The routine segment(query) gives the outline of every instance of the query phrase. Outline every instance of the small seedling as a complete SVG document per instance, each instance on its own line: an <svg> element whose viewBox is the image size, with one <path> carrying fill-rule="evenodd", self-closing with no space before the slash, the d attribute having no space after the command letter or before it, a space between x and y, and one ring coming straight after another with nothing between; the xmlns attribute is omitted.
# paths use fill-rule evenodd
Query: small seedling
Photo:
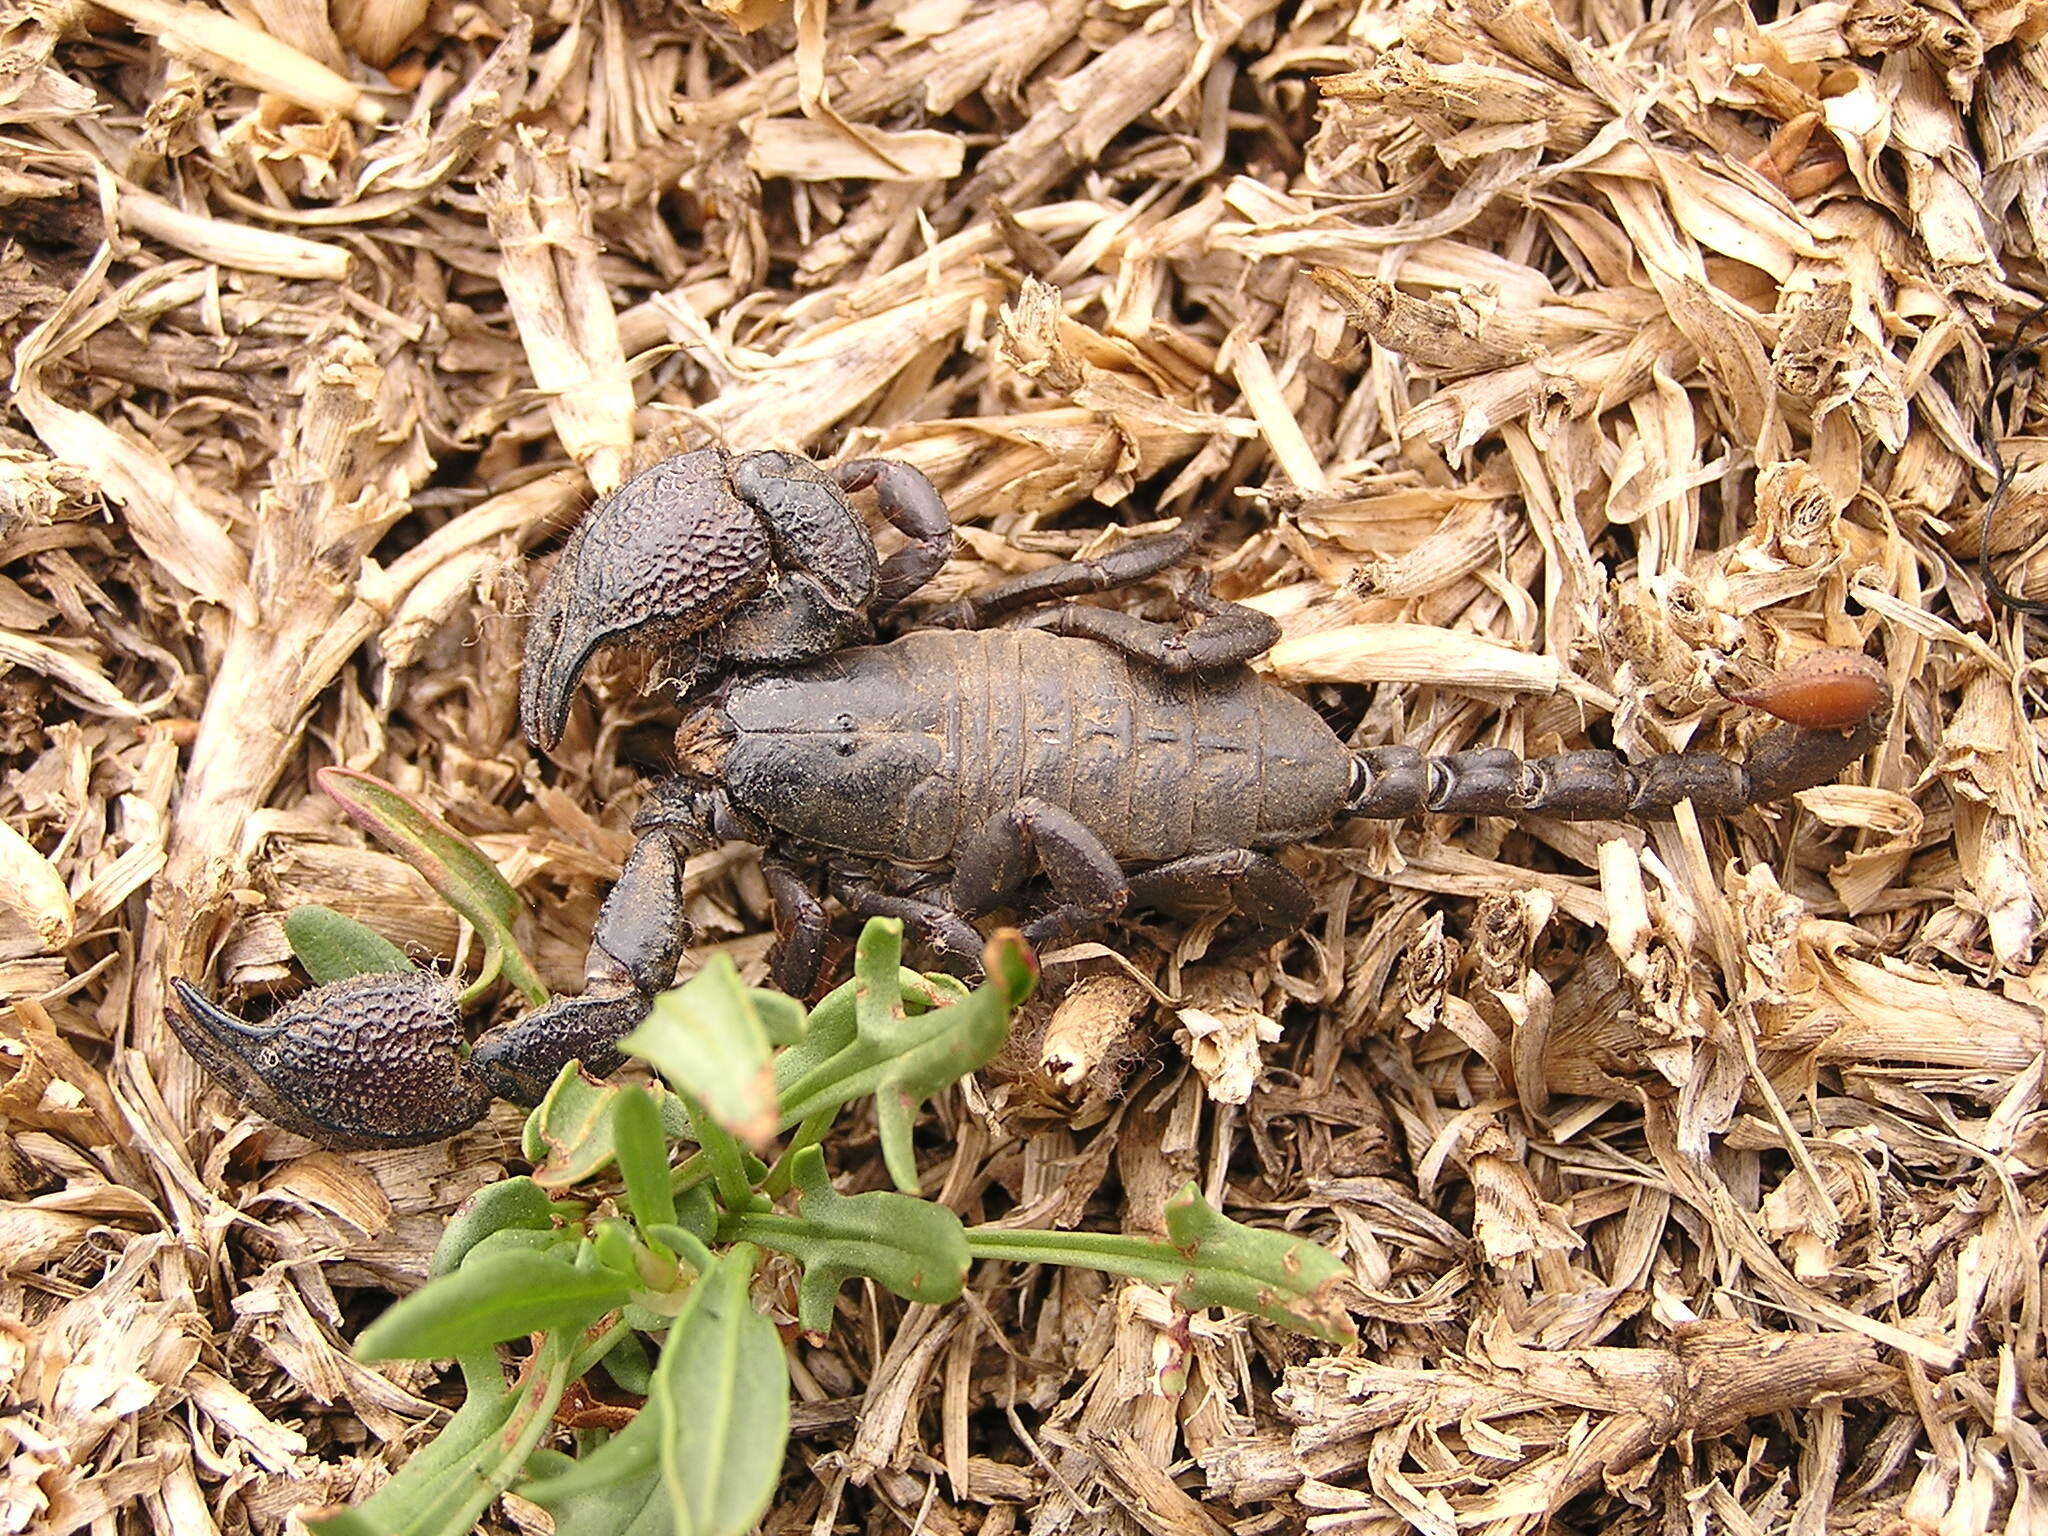
<svg viewBox="0 0 2048 1536"><path fill-rule="evenodd" d="M957 1300L976 1259L1083 1266L1165 1287L1188 1309L1226 1305L1328 1341L1355 1336L1335 1291L1343 1263L1308 1241L1231 1222L1188 1185L1166 1207L1167 1238L964 1226L951 1209L921 1197L911 1129L925 1100L992 1060L1038 976L1021 937L1005 930L988 945L981 987L903 968L901 923L875 918L857 940L854 977L810 1009L777 992L748 988L724 954L659 999L621 1048L652 1065L666 1086L594 1082L571 1063L527 1121L523 1145L534 1172L483 1188L454 1214L438 1246L427 1285L387 1310L356 1342L362 1360L454 1359L467 1399L445 1427L364 1504L307 1515L318 1536L465 1536L497 1496L511 1490L551 1511L559 1536L743 1536L768 1506L782 1473L791 1407L783 1339L753 1302L756 1273L770 1250L795 1261L799 1326L824 1334L845 1281L861 1277L913 1303ZM487 968L517 982L529 974L481 854L442 825L414 841L490 933ZM834 1187L821 1146L841 1109L870 1098L892 1189L843 1194ZM322 978L405 965L402 955L344 918L313 913L295 925L305 960ZM600 1365L613 1386L644 1400L623 1428L576 1430L574 1454L544 1446L566 1391ZM376 795L366 821L408 816L411 808Z"/></svg>

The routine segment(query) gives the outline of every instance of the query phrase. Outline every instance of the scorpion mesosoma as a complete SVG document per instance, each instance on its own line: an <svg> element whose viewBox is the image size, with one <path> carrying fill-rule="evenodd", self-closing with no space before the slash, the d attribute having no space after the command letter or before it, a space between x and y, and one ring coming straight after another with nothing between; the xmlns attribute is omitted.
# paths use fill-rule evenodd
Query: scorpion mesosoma
<svg viewBox="0 0 2048 1536"><path fill-rule="evenodd" d="M523 721L538 746L558 743L582 668L601 644L650 642L688 652L671 676L735 669L684 718L677 736L678 774L657 786L635 822L636 842L593 932L584 991L483 1035L464 1061L458 1012L430 982L378 976L316 988L259 1027L242 1023L179 982L179 1031L201 1060L278 1121L336 1146L401 1145L443 1137L479 1118L493 1095L531 1103L570 1059L601 1075L619 1065L615 1044L674 979L688 932L681 895L684 858L731 838L762 844L780 935L775 969L786 990L809 992L823 960L826 912L797 862L824 868L830 893L852 914L898 916L943 966L969 968L981 947L970 918L1017 902L1040 874L1053 899L1025 928L1038 944L1078 936L1132 905L1175 907L1222 894L1251 925L1246 943L1264 947L1300 929L1313 908L1309 888L1270 852L1355 818L1538 813L1566 819L1667 817L1680 802L1722 816L1829 781L1883 737L1892 695L1881 668L1858 652L1818 652L1740 700L1780 718L1740 759L1691 750L1632 764L1604 749L1526 760L1502 748L1429 756L1408 746L1349 749L1309 705L1246 667L1278 637L1270 618L1195 590L1188 630L1066 600L1152 575L1191 552L1198 528L1136 540L1102 560L1056 564L927 615L928 625L885 643L841 648L936 571L951 537L937 493L907 466L860 460L826 473L792 455L703 452L659 464L598 507L573 537L537 602L522 679ZM871 486L909 544L883 563L842 493ZM981 627L1032 607L1019 626Z"/></svg>

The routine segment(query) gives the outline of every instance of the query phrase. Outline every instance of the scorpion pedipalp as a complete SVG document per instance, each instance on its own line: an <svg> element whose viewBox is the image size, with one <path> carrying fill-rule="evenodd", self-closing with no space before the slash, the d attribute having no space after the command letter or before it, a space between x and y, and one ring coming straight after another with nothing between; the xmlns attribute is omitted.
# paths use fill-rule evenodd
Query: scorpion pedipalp
<svg viewBox="0 0 2048 1536"><path fill-rule="evenodd" d="M285 1127L337 1149L401 1147L444 1139L478 1122L494 1096L527 1105L537 1103L568 1061L579 1060L593 1075L606 1076L622 1063L615 1043L644 1017L655 994L671 986L691 929L683 912L681 883L687 840L665 826L645 828L601 912L586 967L586 989L486 1033L469 1050L458 995L449 981L425 973L367 972L313 988L260 1023L248 1023L213 1003L180 977L168 1018L189 1052L254 1108Z"/></svg>
<svg viewBox="0 0 2048 1536"><path fill-rule="evenodd" d="M561 1070L571 1060L579 1061L585 1071L596 1077L606 1077L624 1062L615 1044L646 1016L653 996L629 986L605 988L592 983L578 996L554 999L541 1009L480 1036L471 1062L476 1075L497 1096L525 1106L538 1103Z"/></svg>
<svg viewBox="0 0 2048 1536"><path fill-rule="evenodd" d="M871 635L870 614L892 606L935 572L952 547L951 523L931 483L909 465L862 459L828 470L796 455L770 449L738 454L707 448L659 462L610 495L573 532L535 602L522 672L521 719L529 740L550 751L561 739L576 684L595 651L610 645L648 643L662 649L669 678L689 682L723 664L782 664L817 656ZM872 488L881 512L909 541L884 563L847 492Z"/></svg>
<svg viewBox="0 0 2048 1536"><path fill-rule="evenodd" d="M616 1042L640 1023L656 994L672 985L691 930L683 909L682 878L690 838L656 820L638 827L639 836L601 910L586 961L585 989L579 996L556 998L532 1013L483 1034L470 1061L476 1076L499 1096L523 1105L537 1103L566 1063L576 1059L594 1076L605 1077L622 1065Z"/></svg>
<svg viewBox="0 0 2048 1536"><path fill-rule="evenodd" d="M732 488L723 452L709 448L659 462L601 501L574 531L535 600L521 674L521 722L529 739L546 750L559 742L582 671L598 648L655 633L677 640L708 627L767 586L772 568L768 528Z"/></svg>
<svg viewBox="0 0 2048 1536"><path fill-rule="evenodd" d="M406 1147L444 1139L478 1122L493 1096L467 1062L458 997L447 981L424 973L372 973L328 983L301 995L262 1023L250 1024L215 1004L180 977L171 981L176 1000L166 1014L189 1053L272 1121L332 1148L351 1149Z"/></svg>

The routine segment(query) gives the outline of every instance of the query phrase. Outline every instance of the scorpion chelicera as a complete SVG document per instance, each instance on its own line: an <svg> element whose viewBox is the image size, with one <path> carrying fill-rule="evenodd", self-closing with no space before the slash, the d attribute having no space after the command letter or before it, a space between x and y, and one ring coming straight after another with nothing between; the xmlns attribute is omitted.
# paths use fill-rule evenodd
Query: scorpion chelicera
<svg viewBox="0 0 2048 1536"><path fill-rule="evenodd" d="M1272 619L1196 588L1184 598L1196 621L1186 629L1071 600L1151 576L1192 553L1199 525L1135 540L1101 559L1054 564L925 615L923 627L876 645L871 624L933 576L951 548L951 520L931 483L902 463L860 459L826 470L792 454L704 449L658 463L597 506L571 537L536 600L522 674L522 724L537 747L559 744L582 670L602 645L651 646L696 704L677 730L678 774L656 786L634 824L637 838L593 932L584 991L484 1034L467 1054L452 991L428 978L360 977L314 989L259 1026L241 1022L180 981L172 1020L196 1057L272 1118L334 1146L406 1145L444 1137L476 1121L494 1095L531 1104L571 1059L602 1075L620 1064L615 1045L674 979L688 935L681 888L685 857L733 838L761 844L780 937L774 967L786 991L811 992L826 957L826 909L805 868L852 914L897 916L942 966L970 970L981 950L971 918L1019 903L1039 875L1051 896L1024 929L1040 945L1078 936L1131 906L1177 907L1225 896L1251 927L1244 944L1264 947L1300 929L1313 909L1309 888L1270 852L1355 818L1538 813L1567 819L1666 818L1681 801L1722 816L1829 781L1883 737L1892 696L1881 667L1858 652L1818 652L1739 700L1780 718L1740 759L1691 750L1631 763L1604 749L1526 760L1502 748L1430 756L1405 745L1349 749L1310 705L1245 666L1278 639ZM907 543L883 561L846 493L870 488Z"/></svg>

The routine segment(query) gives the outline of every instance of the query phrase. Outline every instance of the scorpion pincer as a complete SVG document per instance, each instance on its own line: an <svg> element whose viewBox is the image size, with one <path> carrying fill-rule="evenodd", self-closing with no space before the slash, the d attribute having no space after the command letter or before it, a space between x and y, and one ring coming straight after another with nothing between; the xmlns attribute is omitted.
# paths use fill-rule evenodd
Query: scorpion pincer
<svg viewBox="0 0 2048 1536"><path fill-rule="evenodd" d="M1102 559L1052 565L925 616L927 625L882 644L851 644L934 573L950 548L950 522L931 484L908 466L866 459L824 470L791 455L700 452L659 463L599 506L570 539L537 600L522 675L522 721L537 747L558 745L587 659L607 643L656 647L668 675L703 683L677 734L678 773L656 786L635 822L636 841L592 935L584 991L482 1035L467 1056L453 1005L384 997L398 1015L348 1036L335 1021L354 1004L329 984L252 1027L180 984L174 1022L196 1056L273 1119L336 1146L399 1145L436 1139L476 1120L493 1095L531 1103L569 1060L601 1075L619 1065L615 1044L674 978L688 934L680 885L687 855L735 838L761 844L781 938L773 965L785 990L804 995L818 981L829 926L819 884L852 915L893 915L941 966L967 971L981 950L972 918L1026 902L1040 876L1049 895L1024 930L1039 945L1080 936L1126 909L1228 901L1250 926L1244 944L1265 947L1299 930L1313 910L1310 889L1271 853L1354 818L1539 814L1568 819L1664 819L1682 802L1722 817L1830 781L1884 736L1892 693L1879 664L1855 651L1818 651L1739 699L1780 719L1739 758L1688 750L1633 763L1600 749L1526 760L1502 748L1430 756L1408 746L1347 747L1309 705L1246 667L1279 636L1269 617L1195 591L1187 629L1071 600L1151 576L1192 553L1199 527L1136 540ZM844 493L869 487L908 543L882 561ZM390 1110L394 1082L408 1084L404 1114Z"/></svg>

